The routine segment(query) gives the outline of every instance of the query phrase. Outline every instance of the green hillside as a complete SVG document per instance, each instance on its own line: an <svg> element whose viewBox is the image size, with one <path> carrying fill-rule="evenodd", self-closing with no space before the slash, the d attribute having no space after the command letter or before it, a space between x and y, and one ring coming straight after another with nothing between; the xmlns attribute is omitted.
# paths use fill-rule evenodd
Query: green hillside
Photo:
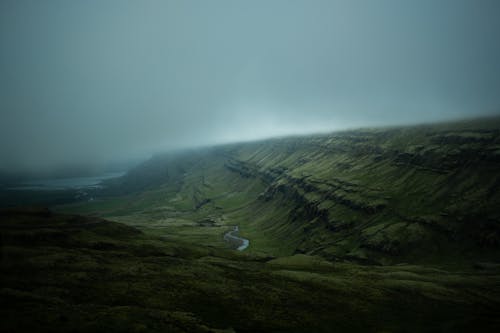
<svg viewBox="0 0 500 333"><path fill-rule="evenodd" d="M223 245L220 235L224 226L239 225L241 234L252 241L248 251L279 256L301 253L321 256L325 259L377 264L393 264L405 262L453 266L470 266L480 262L497 261L500 255L500 117L461 122L407 127L353 130L321 135L285 138L222 146L156 156L111 185L107 192L97 202L63 207L67 211L95 214L144 228L158 230L165 227L173 234L213 245ZM220 228L197 228L204 221L209 221Z"/></svg>

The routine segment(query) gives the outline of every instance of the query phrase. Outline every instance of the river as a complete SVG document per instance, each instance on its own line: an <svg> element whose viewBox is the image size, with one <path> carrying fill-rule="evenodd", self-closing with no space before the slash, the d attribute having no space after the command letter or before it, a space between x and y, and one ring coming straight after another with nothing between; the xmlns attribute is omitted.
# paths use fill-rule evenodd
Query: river
<svg viewBox="0 0 500 333"><path fill-rule="evenodd" d="M224 235L224 238L227 242L232 243L238 244L238 247L236 248L238 251L242 251L246 249L249 245L249 240L238 236L237 235L239 232L239 228L238 226L234 226L233 230L228 232Z"/></svg>

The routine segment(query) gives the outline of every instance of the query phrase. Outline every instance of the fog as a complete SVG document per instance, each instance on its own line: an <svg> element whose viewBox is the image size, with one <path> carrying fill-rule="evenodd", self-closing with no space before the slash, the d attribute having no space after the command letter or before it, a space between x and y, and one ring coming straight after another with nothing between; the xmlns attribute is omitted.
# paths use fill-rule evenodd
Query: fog
<svg viewBox="0 0 500 333"><path fill-rule="evenodd" d="M355 127L418 123L500 113L500 2L495 0L419 0L313 1L309 0L215 1L43 1L1 0L0 7L0 171L49 169L67 165L100 165L142 157L164 150L293 134L309 133Z"/></svg>

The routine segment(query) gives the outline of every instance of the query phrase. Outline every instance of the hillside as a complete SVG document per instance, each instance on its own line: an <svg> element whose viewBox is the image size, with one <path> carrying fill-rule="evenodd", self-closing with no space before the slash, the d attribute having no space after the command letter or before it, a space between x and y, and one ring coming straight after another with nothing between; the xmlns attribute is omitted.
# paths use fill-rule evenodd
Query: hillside
<svg viewBox="0 0 500 333"><path fill-rule="evenodd" d="M496 267L475 271L449 271L416 265L372 266L330 262L316 256L297 255L292 257L271 258L178 241L166 235L161 237L151 236L134 228L99 218L56 214L46 209L31 209L0 210L1 251L0 280L1 317L0 332L277 332L368 332L393 331L400 332L447 331L453 332L494 331L500 324L498 320L500 271Z"/></svg>
<svg viewBox="0 0 500 333"><path fill-rule="evenodd" d="M353 130L313 136L283 138L215 147L156 156L109 185L108 191L97 202L66 206L62 210L98 215L154 231L165 228L182 238L213 245L221 242L221 230L226 226L239 225L241 235L250 239L250 252L277 256L299 254L318 255L330 261L346 261L375 264L422 263L443 266L470 267L485 262L497 262L500 254L500 117L451 123L405 127ZM223 228L203 228L207 221Z"/></svg>

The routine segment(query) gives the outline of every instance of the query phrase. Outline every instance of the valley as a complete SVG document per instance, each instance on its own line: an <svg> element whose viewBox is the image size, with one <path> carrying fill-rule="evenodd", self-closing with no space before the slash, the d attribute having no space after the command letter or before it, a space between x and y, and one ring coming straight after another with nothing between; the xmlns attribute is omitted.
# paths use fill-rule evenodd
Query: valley
<svg viewBox="0 0 500 333"><path fill-rule="evenodd" d="M238 225L242 236L253 241L247 251L272 255L314 254L329 260L347 260L362 263L384 264L406 262L446 265L469 266L476 261L490 261L499 257L498 245L500 241L498 204L500 200L500 120L495 118L437 125L348 131L319 136L286 138L216 147L156 156L123 177L110 181L100 197L94 202L62 206L60 211L96 215L153 231L165 227L180 235L191 230L211 235L213 229L220 237L228 226Z"/></svg>
<svg viewBox="0 0 500 333"><path fill-rule="evenodd" d="M499 316L500 302L500 117L421 126L353 130L310 136L298 136L188 150L157 155L118 178L106 180L93 201L54 202L49 209L12 207L1 210L2 300L11 306L3 307L0 331L36 331L261 332L381 332L446 332L495 331L500 327Z"/></svg>

